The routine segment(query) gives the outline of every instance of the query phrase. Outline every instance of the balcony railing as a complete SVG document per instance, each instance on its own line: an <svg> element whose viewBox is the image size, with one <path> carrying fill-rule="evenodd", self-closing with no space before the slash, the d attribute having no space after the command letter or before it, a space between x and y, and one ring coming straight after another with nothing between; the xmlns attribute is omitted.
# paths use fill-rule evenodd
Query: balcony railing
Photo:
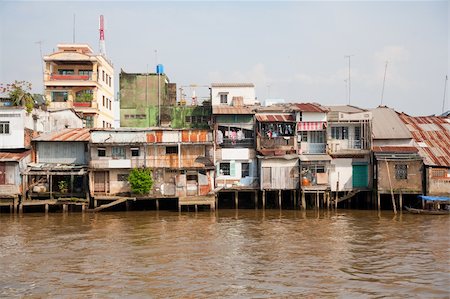
<svg viewBox="0 0 450 299"><path fill-rule="evenodd" d="M84 81L93 79L88 75L67 75L55 74L51 74L50 79L53 80L84 80Z"/></svg>
<svg viewBox="0 0 450 299"><path fill-rule="evenodd" d="M245 138L241 140L238 140L224 139L222 143L217 145L224 147L253 147L254 145L254 138Z"/></svg>
<svg viewBox="0 0 450 299"><path fill-rule="evenodd" d="M293 147L294 145L294 137L292 136L281 136L277 137L271 137L273 138L265 137L259 137L260 141L260 148L273 149L278 148L289 147Z"/></svg>

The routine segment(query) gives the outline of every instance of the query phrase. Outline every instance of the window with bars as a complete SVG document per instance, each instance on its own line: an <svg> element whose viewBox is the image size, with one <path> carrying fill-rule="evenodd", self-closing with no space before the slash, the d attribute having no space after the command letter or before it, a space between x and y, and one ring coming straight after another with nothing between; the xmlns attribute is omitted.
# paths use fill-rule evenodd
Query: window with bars
<svg viewBox="0 0 450 299"><path fill-rule="evenodd" d="M242 163L241 166L241 176L242 178L250 176L250 163Z"/></svg>
<svg viewBox="0 0 450 299"><path fill-rule="evenodd" d="M117 181L128 181L129 174L117 174Z"/></svg>
<svg viewBox="0 0 450 299"><path fill-rule="evenodd" d="M220 168L220 175L230 175L230 163L220 163L219 170Z"/></svg>
<svg viewBox="0 0 450 299"><path fill-rule="evenodd" d="M220 104L228 104L228 94L224 93L222 94L220 94Z"/></svg>
<svg viewBox="0 0 450 299"><path fill-rule="evenodd" d="M333 139L343 140L345 139L349 139L348 134L348 127L344 126L340 126L342 127L332 127L331 130L331 135Z"/></svg>
<svg viewBox="0 0 450 299"><path fill-rule="evenodd" d="M125 148L123 147L112 147L112 157L118 159L118 158L122 158L124 159L126 157L125 152Z"/></svg>
<svg viewBox="0 0 450 299"><path fill-rule="evenodd" d="M104 148L99 148L98 147L97 152L98 157L105 157L106 155L106 149Z"/></svg>
<svg viewBox="0 0 450 299"><path fill-rule="evenodd" d="M396 164L395 167L395 178L398 180L406 180L407 178L407 165L405 164Z"/></svg>
<svg viewBox="0 0 450 299"><path fill-rule="evenodd" d="M176 146L167 146L166 149L166 154L178 154L178 147Z"/></svg>
<svg viewBox="0 0 450 299"><path fill-rule="evenodd" d="M9 134L10 132L10 122L7 122L3 121L1 122L0 123L0 134Z"/></svg>
<svg viewBox="0 0 450 299"><path fill-rule="evenodd" d="M131 148L131 155L132 157L136 157L140 155L140 153L139 148Z"/></svg>

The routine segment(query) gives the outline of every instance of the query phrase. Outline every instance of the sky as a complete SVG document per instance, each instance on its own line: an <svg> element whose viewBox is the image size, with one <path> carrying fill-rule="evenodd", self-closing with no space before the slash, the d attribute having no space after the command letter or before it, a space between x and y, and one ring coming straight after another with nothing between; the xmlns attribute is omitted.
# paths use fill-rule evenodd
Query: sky
<svg viewBox="0 0 450 299"><path fill-rule="evenodd" d="M449 54L450 1L327 1L306 1L276 2L258 1L236 2L199 2L111 1L89 2L1 1L0 6L0 83L8 83L18 79L32 82L34 92L42 92L42 54L47 55L54 51L58 43L72 43L75 35L75 43L88 43L95 52L99 51L98 19L103 14L107 23L105 35L107 56L113 62L116 74L116 91L118 91L118 75L121 70L131 73L155 72L156 63L161 63L170 80L180 86L198 85L202 86L217 82L231 82L254 83L258 100L263 103L267 99L283 99L287 102L315 102L325 105L349 104L365 108L373 108L383 104L411 115L441 114L445 98L444 110L450 110L449 88L446 79L450 71ZM198 87L197 95L203 91Z"/></svg>

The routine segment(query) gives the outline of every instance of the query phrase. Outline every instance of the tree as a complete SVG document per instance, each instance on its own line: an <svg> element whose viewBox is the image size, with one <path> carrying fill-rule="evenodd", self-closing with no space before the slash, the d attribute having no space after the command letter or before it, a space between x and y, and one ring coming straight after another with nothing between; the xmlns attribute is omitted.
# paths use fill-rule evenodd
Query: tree
<svg viewBox="0 0 450 299"><path fill-rule="evenodd" d="M33 96L30 92L32 86L30 82L24 81L17 81L17 80L13 82L15 83L7 84L0 83L0 93L6 93L12 101L13 106L25 106L27 113L31 112L35 104Z"/></svg>
<svg viewBox="0 0 450 299"><path fill-rule="evenodd" d="M152 189L153 183L152 173L151 169L147 168L135 168L131 170L131 171L128 178L129 184L130 182L132 192L138 194L148 194L151 189Z"/></svg>

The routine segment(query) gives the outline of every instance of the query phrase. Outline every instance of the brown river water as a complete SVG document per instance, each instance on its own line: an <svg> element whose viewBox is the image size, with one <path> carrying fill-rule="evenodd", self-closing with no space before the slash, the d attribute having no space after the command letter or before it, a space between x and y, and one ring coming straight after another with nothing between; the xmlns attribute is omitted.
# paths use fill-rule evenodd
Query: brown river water
<svg viewBox="0 0 450 299"><path fill-rule="evenodd" d="M138 212L26 214L20 215L0 214L0 298L22 297L41 298L240 298L450 298L450 217L402 214L396 216L391 212L343 210L333 211L220 210L215 212L188 213L147 211Z"/></svg>

